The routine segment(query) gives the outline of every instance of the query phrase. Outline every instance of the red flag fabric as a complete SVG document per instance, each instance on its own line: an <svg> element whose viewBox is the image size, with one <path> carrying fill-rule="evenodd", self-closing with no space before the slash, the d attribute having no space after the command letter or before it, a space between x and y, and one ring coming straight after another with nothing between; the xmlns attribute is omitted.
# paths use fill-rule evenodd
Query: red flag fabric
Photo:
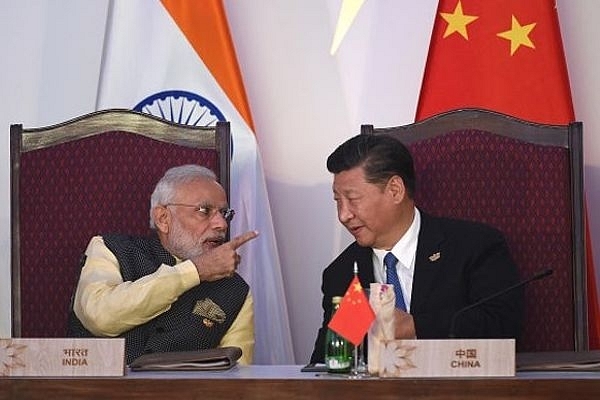
<svg viewBox="0 0 600 400"><path fill-rule="evenodd" d="M482 107L536 122L561 124L571 122L574 118L570 89L554 0L440 0L435 20L423 84L419 100L416 119L420 120L441 112L463 107Z"/></svg>
<svg viewBox="0 0 600 400"><path fill-rule="evenodd" d="M352 343L357 346L363 341L364 337L375 318L375 314L371 307L359 281L355 275L343 298L339 308L335 313L328 325L328 327Z"/></svg>
<svg viewBox="0 0 600 400"><path fill-rule="evenodd" d="M556 124L565 124L575 120L566 63L561 38L555 0L439 0L427 62L416 115L416 121L453 109L469 107L485 108L539 123ZM586 237L589 335L591 348L600 348L600 315L593 258L588 223L586 217Z"/></svg>

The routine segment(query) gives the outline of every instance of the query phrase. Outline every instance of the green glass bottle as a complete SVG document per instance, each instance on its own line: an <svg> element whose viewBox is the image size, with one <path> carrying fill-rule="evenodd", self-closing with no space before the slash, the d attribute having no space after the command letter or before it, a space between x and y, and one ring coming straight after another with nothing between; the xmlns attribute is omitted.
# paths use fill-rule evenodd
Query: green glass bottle
<svg viewBox="0 0 600 400"><path fill-rule="evenodd" d="M347 340L330 329L329 328L326 334L325 355L325 362L328 372L333 373L347 373L350 371L352 364L352 355L353 345L348 342ZM332 297L332 304L333 306L332 317L338 309L342 300L341 296Z"/></svg>

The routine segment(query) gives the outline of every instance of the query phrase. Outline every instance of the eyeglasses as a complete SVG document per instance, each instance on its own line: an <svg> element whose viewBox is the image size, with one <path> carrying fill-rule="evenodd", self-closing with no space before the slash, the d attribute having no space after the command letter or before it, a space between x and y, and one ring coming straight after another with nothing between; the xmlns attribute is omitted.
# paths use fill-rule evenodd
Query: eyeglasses
<svg viewBox="0 0 600 400"><path fill-rule="evenodd" d="M229 223L233 218L235 214L234 210L230 208L218 208L210 206L206 206L186 204L180 203L168 203L163 206L167 207L170 206L174 206L187 207L194 208L194 211L207 218L207 219L211 219L218 213Z"/></svg>

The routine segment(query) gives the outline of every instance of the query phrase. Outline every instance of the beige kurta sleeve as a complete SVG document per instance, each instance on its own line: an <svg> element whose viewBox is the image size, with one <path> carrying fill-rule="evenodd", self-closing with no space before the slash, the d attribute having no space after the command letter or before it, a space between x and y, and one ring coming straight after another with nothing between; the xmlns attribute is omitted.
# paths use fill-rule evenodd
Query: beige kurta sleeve
<svg viewBox="0 0 600 400"><path fill-rule="evenodd" d="M101 236L92 238L85 252L87 258L82 269L75 296L74 307L75 313L85 327L95 335L113 337L148 321L168 310L173 302L182 294L199 283L199 278L195 265L190 261L184 261L173 266L162 265L152 274L143 277L133 282L123 281L117 259L105 245Z"/></svg>

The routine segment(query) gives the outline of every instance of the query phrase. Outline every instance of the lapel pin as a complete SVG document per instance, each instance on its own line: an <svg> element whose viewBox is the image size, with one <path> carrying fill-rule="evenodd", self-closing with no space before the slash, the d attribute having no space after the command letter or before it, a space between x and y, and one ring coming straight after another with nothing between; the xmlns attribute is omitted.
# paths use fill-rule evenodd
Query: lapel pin
<svg viewBox="0 0 600 400"><path fill-rule="evenodd" d="M440 259L441 255L440 252L437 252L428 257L431 262L434 262Z"/></svg>

